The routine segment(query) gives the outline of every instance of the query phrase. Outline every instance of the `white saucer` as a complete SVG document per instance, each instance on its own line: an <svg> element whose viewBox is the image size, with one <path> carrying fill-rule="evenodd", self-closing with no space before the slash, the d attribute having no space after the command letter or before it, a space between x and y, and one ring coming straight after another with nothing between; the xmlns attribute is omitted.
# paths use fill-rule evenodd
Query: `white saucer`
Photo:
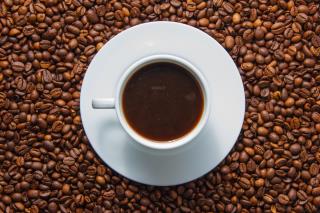
<svg viewBox="0 0 320 213"><path fill-rule="evenodd" d="M207 173L219 164L232 148L239 134L243 121L245 109L245 100L243 84L236 66L231 58L221 45L202 31L187 25L170 22L153 22L136 26L123 31L108 42L96 55L89 66L83 82L81 91L80 108L84 129L94 150L107 165L122 175L137 182L154 185L174 185L184 183L197 178ZM153 54L169 54L178 56L187 60L202 71L208 82L212 101L208 123L196 139L182 148L163 153L153 153L133 141L122 128L113 109L93 109L91 103L93 97L106 98L114 97L117 82L122 74L132 63L141 58Z"/></svg>

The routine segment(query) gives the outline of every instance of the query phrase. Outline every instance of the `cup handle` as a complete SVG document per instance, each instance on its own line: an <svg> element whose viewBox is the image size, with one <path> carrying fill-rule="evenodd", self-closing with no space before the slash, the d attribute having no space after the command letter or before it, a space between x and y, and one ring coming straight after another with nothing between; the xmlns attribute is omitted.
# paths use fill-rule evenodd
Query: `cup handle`
<svg viewBox="0 0 320 213"><path fill-rule="evenodd" d="M92 102L92 107L95 109L111 109L115 108L115 99L113 98L104 99L100 98L101 99L93 99Z"/></svg>

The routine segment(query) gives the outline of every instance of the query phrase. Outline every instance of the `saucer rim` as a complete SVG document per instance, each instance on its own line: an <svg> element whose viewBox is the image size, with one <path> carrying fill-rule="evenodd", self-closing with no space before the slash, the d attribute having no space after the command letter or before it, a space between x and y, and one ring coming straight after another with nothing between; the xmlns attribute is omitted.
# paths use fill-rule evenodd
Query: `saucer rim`
<svg viewBox="0 0 320 213"><path fill-rule="evenodd" d="M86 132L89 142L89 143L93 150L99 157L102 161L105 164L112 169L112 170L128 179L141 183L149 185L156 185L161 186L176 185L191 181L201 177L205 175L220 164L230 152L233 148L238 138L241 131L241 125L237 132L237 136L232 143L232 146L220 161L213 167L204 173L188 180L182 180L181 182L177 181L173 184L160 184L150 183L144 180L139 180L129 177L118 170L109 164L104 160L104 156L101 156L95 149L93 144L90 140L85 125L83 124L84 131ZM227 51L215 40L211 37L202 31L198 29L185 24L178 23L174 22L163 21L154 22L144 23L130 28L126 30L121 32L106 43L102 48L108 48L109 43L116 40L117 36L122 36L126 34L130 31L136 30L147 25L163 24L176 25L182 25L185 27L202 34L202 36L204 35L219 46L229 55ZM241 82L241 88L237 88L242 90L243 99L240 107L242 108L241 124L244 122L245 108L246 103L245 102L244 87L240 73L236 71L237 78L239 78ZM83 107L81 107L83 97L81 94L80 98L80 113L82 118L85 113ZM87 71L89 71L92 64L96 62L94 60L98 57L94 57L92 61L88 67ZM83 86L86 82L87 72L83 80ZM230 56L233 66L238 69L234 62ZM82 91L83 87L81 87L81 93L82 95ZM211 112L208 117L212 116ZM194 142L194 138L190 143ZM176 149L182 149L183 147L178 148ZM148 56L144 55L143 58ZM117 82L113 83L117 85ZM180 56L179 57L184 58ZM187 60L189 59L184 59Z"/></svg>

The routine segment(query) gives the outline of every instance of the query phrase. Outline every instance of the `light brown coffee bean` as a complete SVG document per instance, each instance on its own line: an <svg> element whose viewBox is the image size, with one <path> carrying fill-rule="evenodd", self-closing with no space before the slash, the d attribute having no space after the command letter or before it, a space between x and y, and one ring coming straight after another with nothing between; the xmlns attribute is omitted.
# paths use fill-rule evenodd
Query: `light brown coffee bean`
<svg viewBox="0 0 320 213"><path fill-rule="evenodd" d="M203 18L199 20L199 25L203 27L207 27L209 24L209 20L207 18Z"/></svg>
<svg viewBox="0 0 320 213"><path fill-rule="evenodd" d="M106 183L106 181L104 177L102 176L96 176L96 182L100 185L105 185Z"/></svg>
<svg viewBox="0 0 320 213"><path fill-rule="evenodd" d="M234 47L235 43L234 38L231 36L227 36L225 39L225 44L226 48L231 49Z"/></svg>
<svg viewBox="0 0 320 213"><path fill-rule="evenodd" d="M234 13L232 17L232 20L234 24L239 24L241 20L241 15L238 13Z"/></svg>

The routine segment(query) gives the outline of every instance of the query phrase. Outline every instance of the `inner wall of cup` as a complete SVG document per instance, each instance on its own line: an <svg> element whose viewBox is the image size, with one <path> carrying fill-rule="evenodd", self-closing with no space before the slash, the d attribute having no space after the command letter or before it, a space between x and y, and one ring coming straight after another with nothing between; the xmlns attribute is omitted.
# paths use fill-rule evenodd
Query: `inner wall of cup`
<svg viewBox="0 0 320 213"><path fill-rule="evenodd" d="M184 138L188 137L191 134L198 129L199 125L202 123L206 113L208 109L207 103L208 103L206 90L201 78L200 77L196 71L188 65L181 61L179 61L169 58L156 58L144 62L140 64L139 64L135 67L133 69L126 77L122 83L119 93L119 106L119 113L121 113L121 118L122 116L124 123L125 121L126 128L129 128L135 135L148 141L154 143L159 144L159 141L152 140L143 136L138 133L132 128L131 127L127 121L123 111L122 98L123 92L126 85L128 81L132 76L136 72L145 66L155 63L162 62L167 62L175 64L180 66L186 69L196 80L199 84L200 85L203 97L203 109L200 120L198 122L196 126L189 132L185 135L181 137L174 140L168 141L161 141L161 143L171 142L177 142Z"/></svg>

